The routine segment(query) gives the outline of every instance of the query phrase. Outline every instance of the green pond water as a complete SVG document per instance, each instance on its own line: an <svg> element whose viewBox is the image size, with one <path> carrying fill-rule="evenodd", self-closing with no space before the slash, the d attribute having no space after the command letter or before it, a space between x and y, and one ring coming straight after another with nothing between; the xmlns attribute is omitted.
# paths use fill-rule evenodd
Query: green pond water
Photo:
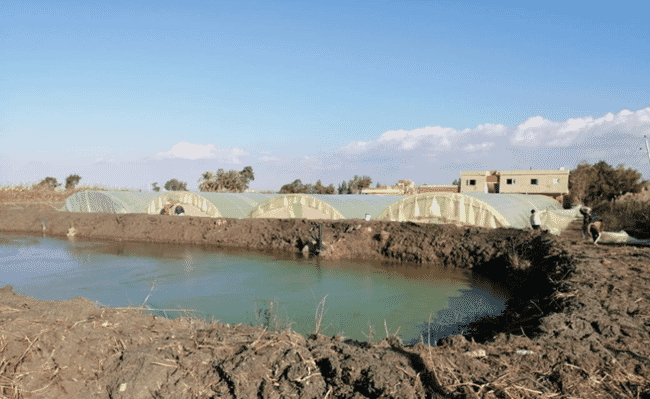
<svg viewBox="0 0 650 399"><path fill-rule="evenodd" d="M461 325L481 317L501 313L505 307L507 293L495 284L462 271L412 265L394 265L375 262L324 261L319 259L270 256L247 252L234 252L202 246L69 240L22 235L0 235L0 286L13 285L16 292L43 300L64 300L80 296L107 306L138 306L148 297L146 304L154 309L194 309L193 315L207 320L216 319L223 323L261 325L273 329L283 329L290 325L293 330L303 334L314 333L318 304L325 298L321 332L327 335L339 334L365 342L372 326L377 340L385 337L385 327L392 333L399 329L399 335L405 343L429 342L458 331ZM152 313L171 317L182 316L184 312L167 311Z"/></svg>

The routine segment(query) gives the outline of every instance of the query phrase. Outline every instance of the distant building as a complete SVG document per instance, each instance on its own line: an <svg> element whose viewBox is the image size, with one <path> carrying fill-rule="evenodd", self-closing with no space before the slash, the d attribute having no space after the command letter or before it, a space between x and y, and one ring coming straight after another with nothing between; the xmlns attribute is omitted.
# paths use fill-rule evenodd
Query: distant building
<svg viewBox="0 0 650 399"><path fill-rule="evenodd" d="M435 192L447 192L458 193L460 188L456 185L428 185L416 186L414 182L410 180L399 180L396 186L383 186L375 188L366 188L362 189L362 194L387 195L392 195L401 196Z"/></svg>
<svg viewBox="0 0 650 399"><path fill-rule="evenodd" d="M423 185L416 188L419 194L425 193L436 192L442 192L459 193L461 188L457 185Z"/></svg>
<svg viewBox="0 0 650 399"><path fill-rule="evenodd" d="M557 199L568 194L569 171L562 169L556 170L523 170L493 171L461 172L461 185L460 192L510 193L533 194L547 195Z"/></svg>
<svg viewBox="0 0 650 399"><path fill-rule="evenodd" d="M392 195L401 196L415 194L416 192L416 188L414 182L410 180L399 180L396 186L382 186L375 188L365 188L361 190L362 194L387 195Z"/></svg>
<svg viewBox="0 0 650 399"><path fill-rule="evenodd" d="M388 195L403 196L404 194L403 189L390 186L382 186L374 188L363 188L361 192L363 194L384 195Z"/></svg>

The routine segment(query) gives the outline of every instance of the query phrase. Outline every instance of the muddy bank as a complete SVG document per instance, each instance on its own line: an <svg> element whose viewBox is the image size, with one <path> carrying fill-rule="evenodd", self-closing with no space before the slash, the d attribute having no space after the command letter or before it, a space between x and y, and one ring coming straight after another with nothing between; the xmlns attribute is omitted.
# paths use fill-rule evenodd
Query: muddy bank
<svg viewBox="0 0 650 399"><path fill-rule="evenodd" d="M515 229L498 229L463 228L450 225L422 225L407 223L359 220L353 221L314 221L299 219L221 219L133 214L124 215L52 212L44 208L20 209L13 207L0 208L0 232L26 233L59 237L73 236L77 238L108 240L207 245L215 247L236 248L259 251L318 255L325 259L371 259L468 268L484 264L490 259L503 258L531 239L532 235ZM525 256L535 258L538 245Z"/></svg>
<svg viewBox="0 0 650 399"><path fill-rule="evenodd" d="M364 343L319 335L304 337L290 331L272 332L247 326L231 326L188 319L167 320L133 310L101 308L82 298L59 302L41 301L14 293L10 286L0 290L0 393L7 397L82 398L215 397L388 398L471 397L499 398L542 397L650 397L650 248L593 246L581 240L578 222L558 238L514 230L489 230L360 221L356 222L322 222L323 257L367 258L412 261L423 266L447 265L468 267L504 280L517 293L502 316L467 325L466 335L447 338L430 347L426 345L404 346L394 333L376 325L373 341ZM0 231L43 233L42 218L47 235L65 235L72 226L79 236L102 239L190 243L298 253L317 233L311 222L296 220L211 220L137 215L69 215L41 210L0 210Z"/></svg>

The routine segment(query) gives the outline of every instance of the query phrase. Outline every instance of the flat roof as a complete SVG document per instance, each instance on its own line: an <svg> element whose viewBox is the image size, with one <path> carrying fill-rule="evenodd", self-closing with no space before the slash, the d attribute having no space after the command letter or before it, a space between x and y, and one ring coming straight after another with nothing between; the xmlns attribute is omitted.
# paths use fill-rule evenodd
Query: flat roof
<svg viewBox="0 0 650 399"><path fill-rule="evenodd" d="M568 175L570 171L569 170L553 169L549 170L510 170L496 171L496 174L502 175L507 174L530 175L551 174L564 174ZM482 175L489 176L493 171L462 171L460 175Z"/></svg>

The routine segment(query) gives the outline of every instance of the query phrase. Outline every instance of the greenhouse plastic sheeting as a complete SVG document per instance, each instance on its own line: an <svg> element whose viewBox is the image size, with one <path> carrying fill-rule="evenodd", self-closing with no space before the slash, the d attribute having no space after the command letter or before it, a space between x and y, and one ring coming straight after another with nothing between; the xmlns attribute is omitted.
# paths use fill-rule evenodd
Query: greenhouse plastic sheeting
<svg viewBox="0 0 650 399"><path fill-rule="evenodd" d="M548 210L540 212L540 218L542 229L547 230L551 233L558 235L574 220L582 218L582 216L579 211L580 207L579 205L571 209Z"/></svg>
<svg viewBox="0 0 650 399"><path fill-rule="evenodd" d="M81 191L68 197L62 211L77 212L133 213L160 214L161 209L168 203L179 204L186 208L186 214L192 216L235 218L245 218L260 203L277 196L273 194L239 193L201 193L185 191L175 191L159 193L155 192L117 191Z"/></svg>
<svg viewBox="0 0 650 399"><path fill-rule="evenodd" d="M89 190L75 193L67 198L64 207L60 210L71 212L114 213L146 213L148 208L153 201L162 196L161 193L126 191L101 191Z"/></svg>
<svg viewBox="0 0 650 399"><path fill-rule="evenodd" d="M249 217L250 212L261 203L278 196L278 194L237 193L224 193L202 192L197 194L204 198L212 204L217 210L217 215L214 217L235 218L244 218Z"/></svg>
<svg viewBox="0 0 650 399"><path fill-rule="evenodd" d="M600 239L599 238L598 244L620 244L635 245L650 246L650 240L646 239L637 239L628 235L624 230L619 232L603 232Z"/></svg>
<svg viewBox="0 0 650 399"><path fill-rule="evenodd" d="M177 203L183 205L188 216L198 216L220 218L246 218L249 214L259 203L277 196L276 194L234 193L194 192L186 191L174 191L167 192L152 201L147 210L147 213L154 214L159 214L162 208L169 203Z"/></svg>
<svg viewBox="0 0 650 399"><path fill-rule="evenodd" d="M250 217L257 218L295 218L318 219L364 219L367 213L374 220L386 207L404 198L399 196L361 195L327 195L287 194L278 196L261 203L250 213Z"/></svg>
<svg viewBox="0 0 650 399"><path fill-rule="evenodd" d="M431 223L450 223L494 228L505 227L525 228L530 226L529 221L532 208L539 212L543 227L556 235L562 229L561 225L575 219L571 210L565 213L560 204L552 198L541 195L508 194L464 193L426 193L407 197L387 207L377 218L381 220L422 222Z"/></svg>

